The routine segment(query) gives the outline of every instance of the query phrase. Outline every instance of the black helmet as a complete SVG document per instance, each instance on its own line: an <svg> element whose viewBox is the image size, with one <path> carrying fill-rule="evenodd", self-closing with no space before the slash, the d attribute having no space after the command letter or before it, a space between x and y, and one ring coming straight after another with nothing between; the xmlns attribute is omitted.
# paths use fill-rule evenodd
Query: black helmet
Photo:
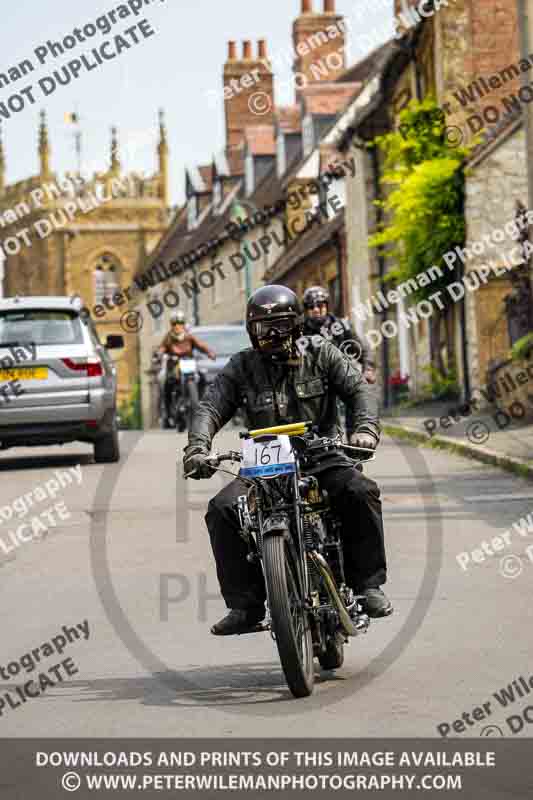
<svg viewBox="0 0 533 800"><path fill-rule="evenodd" d="M305 290L303 297L303 302L304 308L312 308L317 304L325 304L329 307L329 294L327 290L319 286L312 286Z"/></svg>
<svg viewBox="0 0 533 800"><path fill-rule="evenodd" d="M279 285L267 285L256 290L249 298L246 311L246 327L254 348L268 355L279 355L287 358L291 356L296 338L300 335L301 317L301 311L298 299L295 293L287 287Z"/></svg>

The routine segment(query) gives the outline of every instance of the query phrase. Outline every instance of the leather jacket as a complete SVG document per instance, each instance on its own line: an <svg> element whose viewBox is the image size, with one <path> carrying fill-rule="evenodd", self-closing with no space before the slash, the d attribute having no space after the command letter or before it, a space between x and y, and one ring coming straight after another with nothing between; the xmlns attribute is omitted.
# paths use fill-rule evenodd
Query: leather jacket
<svg viewBox="0 0 533 800"><path fill-rule="evenodd" d="M304 354L292 362L276 362L253 349L247 349L233 356L211 385L195 413L185 454L192 449L209 451L213 437L234 415L240 407L244 407L250 429L310 420L318 425L320 436L336 436L340 431L337 408L337 396L347 404L353 404L355 415L355 427L358 432L366 432L375 437L377 444L380 436L377 400L361 373L339 349L323 338L319 344L311 343Z"/></svg>
<svg viewBox="0 0 533 800"><path fill-rule="evenodd" d="M355 332L347 319L328 314L324 322L306 316L303 327L303 335L310 336L318 334L321 335L322 329L325 329L331 338L329 340L338 347L340 348L344 342L353 341L356 345L347 348L347 354L359 351L361 356L355 359L359 361L363 370L369 367L375 367L375 362L369 345L366 339ZM342 332L336 332L340 325L342 328ZM336 322L337 324L334 333L332 329Z"/></svg>
<svg viewBox="0 0 533 800"><path fill-rule="evenodd" d="M164 352L168 354L183 358L191 358L194 350L198 350L203 353L209 355L211 352L210 348L190 333L185 333L181 341L173 339L172 334L168 333L164 338L160 346L160 352Z"/></svg>

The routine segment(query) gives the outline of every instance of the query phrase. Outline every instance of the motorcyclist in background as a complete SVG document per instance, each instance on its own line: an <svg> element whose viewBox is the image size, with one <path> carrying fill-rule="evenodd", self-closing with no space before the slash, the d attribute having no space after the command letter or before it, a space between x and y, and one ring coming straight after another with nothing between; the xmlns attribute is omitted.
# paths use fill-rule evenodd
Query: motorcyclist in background
<svg viewBox="0 0 533 800"><path fill-rule="evenodd" d="M350 358L359 364L367 383L372 384L376 383L376 372L369 345L364 338L357 335L353 330L348 320L339 318L329 312L329 292L321 286L312 286L305 290L303 297L303 303L305 314L305 320L303 328L303 336L320 335L329 340ZM346 405L346 432L349 437L355 431L355 423L350 406Z"/></svg>
<svg viewBox="0 0 533 800"><path fill-rule="evenodd" d="M210 359L214 360L216 356L206 343L202 342L186 330L185 315L182 311L175 311L170 318L170 329L163 340L158 350L159 357L165 354L176 357L179 368L179 358L192 358L195 349L207 355ZM170 416L173 386L176 380L176 374L170 373L165 360L158 376L159 386L164 398L164 406L166 413L166 419Z"/></svg>
<svg viewBox="0 0 533 800"><path fill-rule="evenodd" d="M380 432L376 401L361 373L328 340L312 343L303 352L296 346L301 334L302 317L297 296L285 286L267 285L255 291L249 299L246 312L246 325L253 347L234 355L210 386L195 415L183 459L184 475L198 479L211 477L215 472L204 459L209 455L213 437L233 416L240 406L246 406L249 428L259 428L311 420L317 425L320 436L335 437L338 433L337 395L352 408L355 429L348 442L354 446L374 449L379 442ZM314 470L341 522L347 584L363 597L363 608L372 618L392 614L392 606L380 587L386 580L386 564L380 494L377 484L360 473L341 452L327 456ZM209 502L206 518L221 590L230 613L211 628L214 635L229 635L248 631L265 617L265 588L261 565L247 560L247 546L240 534L239 520L235 505L238 495L246 493L246 485L236 477Z"/></svg>

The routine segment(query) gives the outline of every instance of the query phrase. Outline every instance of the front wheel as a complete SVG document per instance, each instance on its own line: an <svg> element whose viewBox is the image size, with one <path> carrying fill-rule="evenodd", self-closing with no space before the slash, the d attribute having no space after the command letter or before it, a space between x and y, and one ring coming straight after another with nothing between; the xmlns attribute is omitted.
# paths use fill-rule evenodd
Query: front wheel
<svg viewBox="0 0 533 800"><path fill-rule="evenodd" d="M263 543L263 564L272 626L283 671L291 693L298 698L309 696L313 690L314 678L313 647L308 615L304 605L305 599L300 591L295 566L291 558L283 535L272 535L266 537Z"/></svg>
<svg viewBox="0 0 533 800"><path fill-rule="evenodd" d="M187 387L188 397L188 402L186 414L186 423L188 432L192 429L192 424L193 418L199 403L199 399L198 386L196 382L190 381Z"/></svg>

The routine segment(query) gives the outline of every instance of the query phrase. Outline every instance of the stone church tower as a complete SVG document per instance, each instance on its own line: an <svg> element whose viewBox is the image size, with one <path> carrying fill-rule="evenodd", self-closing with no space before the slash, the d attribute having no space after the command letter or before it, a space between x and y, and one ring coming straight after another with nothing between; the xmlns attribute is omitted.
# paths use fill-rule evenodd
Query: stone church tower
<svg viewBox="0 0 533 800"><path fill-rule="evenodd" d="M168 227L170 216L168 189L168 147L163 112L159 115L158 169L153 176L146 177L134 172L122 174L116 128L112 130L109 169L88 176L69 173L62 179L51 171L51 151L45 115L42 111L39 132L39 174L10 185L5 184L5 156L0 132L0 251L4 258L3 295L80 295L88 309L105 303L106 311L99 316L92 315L102 341L110 334L123 334L125 341L125 350L111 351L116 362L119 387L119 403L128 397L139 374L139 334L120 324L121 317L128 311L128 301L116 293L131 284L135 273L140 272L147 257Z"/></svg>

